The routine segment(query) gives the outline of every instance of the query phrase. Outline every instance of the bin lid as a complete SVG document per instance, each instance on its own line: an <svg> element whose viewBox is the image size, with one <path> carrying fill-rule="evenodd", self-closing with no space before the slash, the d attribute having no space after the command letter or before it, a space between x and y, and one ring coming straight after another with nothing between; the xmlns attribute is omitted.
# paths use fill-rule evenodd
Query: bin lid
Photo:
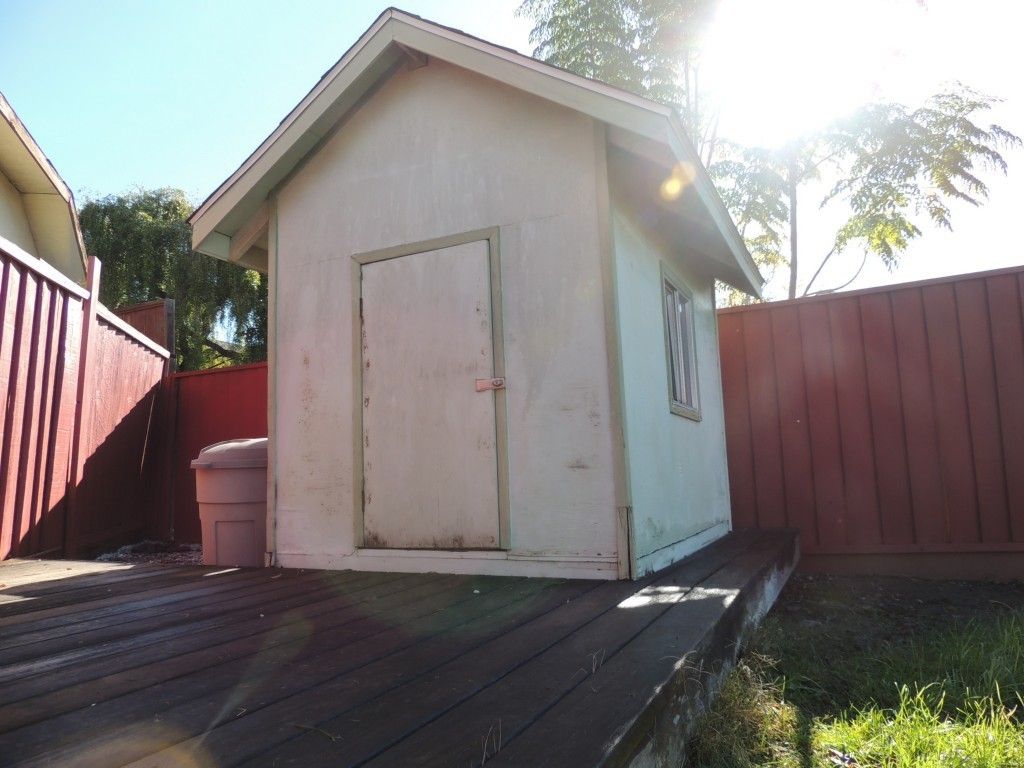
<svg viewBox="0 0 1024 768"><path fill-rule="evenodd" d="M262 438L238 439L219 442L203 448L196 459L191 462L192 469L245 468L267 467L267 437Z"/></svg>

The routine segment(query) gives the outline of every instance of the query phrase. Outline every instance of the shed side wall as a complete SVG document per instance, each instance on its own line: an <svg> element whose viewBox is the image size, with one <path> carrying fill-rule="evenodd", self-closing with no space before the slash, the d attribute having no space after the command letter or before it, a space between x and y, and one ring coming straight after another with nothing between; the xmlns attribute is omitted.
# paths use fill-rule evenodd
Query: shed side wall
<svg viewBox="0 0 1024 768"><path fill-rule="evenodd" d="M613 578L616 573L615 507L603 303L597 223L594 129L591 120L433 59L427 66L395 74L278 192L276 456L278 561L285 566L369 567L355 563L355 482L353 350L353 255L493 227L499 231L507 389L511 558L550 558Z"/></svg>
<svg viewBox="0 0 1024 768"><path fill-rule="evenodd" d="M659 570L729 531L730 507L721 380L718 352L713 280L694 271L687 263L684 243L674 253L646 234L636 215L613 198L613 227L622 357L628 461L633 510L633 533L638 575ZM662 263L692 292L696 333L696 359L701 418L699 422L670 412L662 290Z"/></svg>

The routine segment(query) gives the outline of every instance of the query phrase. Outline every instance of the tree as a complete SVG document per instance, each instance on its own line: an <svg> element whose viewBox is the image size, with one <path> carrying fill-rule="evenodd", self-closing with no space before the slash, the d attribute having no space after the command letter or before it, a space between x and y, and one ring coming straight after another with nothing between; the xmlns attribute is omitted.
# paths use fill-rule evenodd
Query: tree
<svg viewBox="0 0 1024 768"><path fill-rule="evenodd" d="M267 279L264 275L191 251L191 232L187 220L193 207L181 190L166 188L154 190L136 190L126 194L85 201L79 215L87 252L101 260L103 268L100 290L101 302L112 308L162 298L174 298L176 305L176 358L179 369L192 370L229 363L250 362L266 358Z"/></svg>
<svg viewBox="0 0 1024 768"><path fill-rule="evenodd" d="M713 143L713 121L705 120L699 103L698 65L700 36L710 20L715 0L524 0L516 12L535 21L529 40L535 47L533 55L549 63L589 78L613 85L667 104L679 105L690 135ZM707 142L697 141L700 148Z"/></svg>
<svg viewBox="0 0 1024 768"><path fill-rule="evenodd" d="M989 192L978 169L1007 171L1000 149L1021 145L1018 137L997 125L981 126L975 121L998 101L959 84L934 96L916 111L894 102L875 102L814 134L795 139L781 149L745 147L719 139L715 111L705 108L698 86L700 41L715 2L652 0L524 0L518 12L534 19L534 55L547 61L675 106L757 263L770 274L783 265L790 266L789 297L797 296L802 259L798 248L801 194L813 180L833 185L818 202L819 208L835 201L848 206L848 215L836 233L829 251L813 263L817 268L803 291L809 292L828 260L855 247L862 249L861 269L872 254L894 267L911 240L921 235L918 219L925 217L937 226L951 228L951 201L958 200L980 206Z"/></svg>
<svg viewBox="0 0 1024 768"><path fill-rule="evenodd" d="M807 296L830 259L850 249L861 249L859 265L844 284L816 292L828 292L844 288L859 275L869 257L876 256L891 269L912 240L922 235L921 218L941 228L952 229L951 201L959 200L978 207L987 198L988 190L979 170L1007 171L1007 164L999 150L1020 145L1021 139L998 125L978 125L978 117L999 101L958 83L913 110L894 102L872 102L815 133L793 141L779 150L749 149L734 150L735 158L723 160L712 171L727 191L724 196L742 231L751 223L760 238L770 234L770 257L782 257L774 248L788 242L789 299L798 295L801 259L798 243L798 216L801 191L811 181L829 181L832 185L816 203L819 209L839 200L847 210L827 253L810 263L816 268L802 291ZM755 239L754 256L759 255Z"/></svg>

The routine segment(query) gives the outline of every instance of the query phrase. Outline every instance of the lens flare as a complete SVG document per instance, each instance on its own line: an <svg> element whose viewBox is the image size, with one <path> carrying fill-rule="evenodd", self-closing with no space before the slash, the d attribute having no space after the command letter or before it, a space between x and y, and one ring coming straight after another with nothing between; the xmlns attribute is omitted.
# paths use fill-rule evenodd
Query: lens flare
<svg viewBox="0 0 1024 768"><path fill-rule="evenodd" d="M676 201L693 181L695 177L695 169L690 163L679 163L672 170L671 174L662 183L660 187L660 197L667 202Z"/></svg>

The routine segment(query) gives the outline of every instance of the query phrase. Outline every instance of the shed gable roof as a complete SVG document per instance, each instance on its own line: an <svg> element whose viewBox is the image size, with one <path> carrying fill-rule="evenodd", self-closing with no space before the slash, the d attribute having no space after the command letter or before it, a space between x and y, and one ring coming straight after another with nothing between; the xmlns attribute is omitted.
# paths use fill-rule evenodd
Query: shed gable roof
<svg viewBox="0 0 1024 768"><path fill-rule="evenodd" d="M193 228L193 248L206 254L260 268L262 263L247 260L248 244L257 225L266 227L266 198L310 152L314 151L343 117L379 82L414 57L432 57L459 66L565 107L579 111L610 126L609 138L631 151L640 151L651 160L653 154L669 169L681 162L695 169L693 188L714 228L718 246L706 255L715 263L714 276L754 295L760 295L761 276L674 111L669 107L597 81L591 80L391 7L385 11L247 159L189 218ZM664 151L651 153L650 144L659 145Z"/></svg>

